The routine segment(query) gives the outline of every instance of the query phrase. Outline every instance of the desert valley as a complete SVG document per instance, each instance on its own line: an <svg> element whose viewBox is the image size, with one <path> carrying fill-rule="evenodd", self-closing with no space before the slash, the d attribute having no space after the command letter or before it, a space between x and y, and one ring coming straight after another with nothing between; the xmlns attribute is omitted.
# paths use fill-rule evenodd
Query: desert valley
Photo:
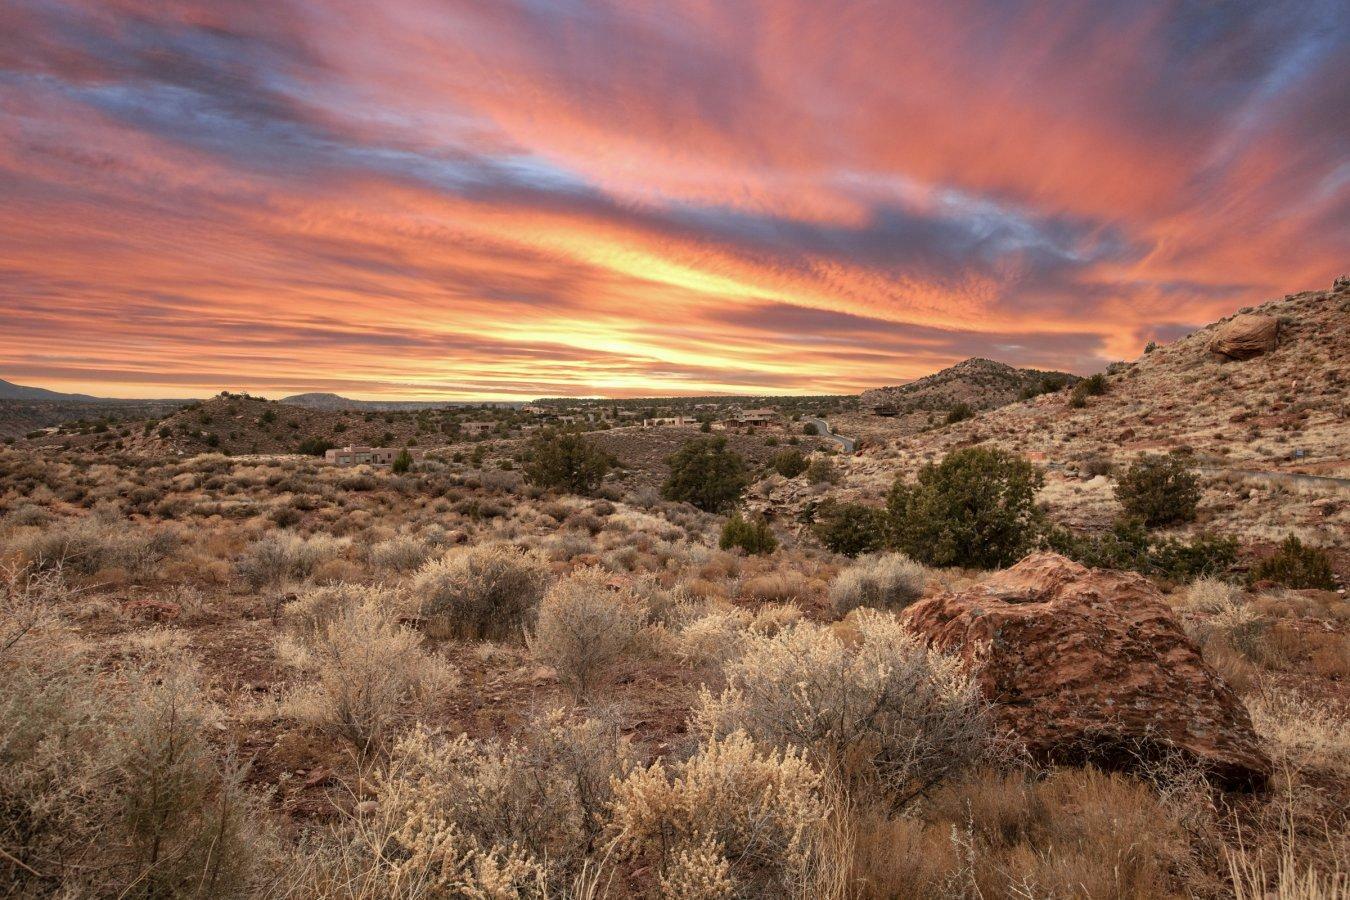
<svg viewBox="0 0 1350 900"><path fill-rule="evenodd" d="M1350 280L1269 301L1084 377L975 359L920 380L856 395L539 401L501 404L361 403L326 394L270 400L235 392L147 404L29 395L0 400L0 895L19 897L433 897L1342 898L1350 887Z"/></svg>

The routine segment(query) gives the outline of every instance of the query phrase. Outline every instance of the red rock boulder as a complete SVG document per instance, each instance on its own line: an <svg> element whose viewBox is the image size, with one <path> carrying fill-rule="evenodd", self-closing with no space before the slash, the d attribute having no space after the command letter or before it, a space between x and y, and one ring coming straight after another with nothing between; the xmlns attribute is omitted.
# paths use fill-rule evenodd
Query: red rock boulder
<svg viewBox="0 0 1350 900"><path fill-rule="evenodd" d="M1211 352L1236 360L1245 360L1273 350L1278 346L1279 320L1266 314L1250 313L1236 316L1220 326L1209 348Z"/></svg>
<svg viewBox="0 0 1350 900"><path fill-rule="evenodd" d="M1260 747L1247 712L1239 698L1207 664L1152 585L1138 574L1089 569L1053 553L1034 554L975 588L925 599L906 610L908 625L934 647L960 655L997 711L1000 722L1022 740L1034 757L1047 762L1095 764L1110 769L1128 769L1178 752L1201 765L1217 783L1234 788L1261 788L1268 782L1272 763Z"/></svg>

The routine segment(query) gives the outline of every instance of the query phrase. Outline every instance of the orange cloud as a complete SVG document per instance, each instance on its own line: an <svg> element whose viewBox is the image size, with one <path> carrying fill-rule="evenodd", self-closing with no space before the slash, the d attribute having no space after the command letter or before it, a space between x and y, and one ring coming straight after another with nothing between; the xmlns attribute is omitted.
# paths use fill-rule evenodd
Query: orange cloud
<svg viewBox="0 0 1350 900"><path fill-rule="evenodd" d="M1085 371L1253 301L1330 281L1350 244L1350 138L1336 113L1350 103L1350 26L1311 3L1184 9L1147 4L811 4L798 0L562 3L401 0L381 4L286 1L226 12L210 4L17 0L0 18L0 376L98 394L169 396L236 388L272 393L322 389L362 396L473 398L735 392L845 392L917 376L972 354Z"/></svg>

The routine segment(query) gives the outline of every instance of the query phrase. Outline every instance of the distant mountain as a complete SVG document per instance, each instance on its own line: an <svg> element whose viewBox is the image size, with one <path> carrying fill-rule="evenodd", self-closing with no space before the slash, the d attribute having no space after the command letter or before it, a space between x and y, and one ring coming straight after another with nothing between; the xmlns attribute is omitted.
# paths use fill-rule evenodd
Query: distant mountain
<svg viewBox="0 0 1350 900"><path fill-rule="evenodd" d="M19 385L0 379L0 400L26 400L89 402L104 399L83 394L58 392L45 389Z"/></svg>
<svg viewBox="0 0 1350 900"><path fill-rule="evenodd" d="M936 373L899 386L886 387L865 391L860 398L861 406L880 415L901 415L921 411L949 410L961 402L975 410L993 409L1037 393L1056 389L1078 381L1078 377L1067 373L1019 368L985 358L971 358Z"/></svg>
<svg viewBox="0 0 1350 900"><path fill-rule="evenodd" d="M279 403L316 410L404 411L485 405L465 402L443 401L370 401L350 399L334 393L315 392L289 396L281 399ZM520 403L491 403L492 407L507 407L520 406Z"/></svg>

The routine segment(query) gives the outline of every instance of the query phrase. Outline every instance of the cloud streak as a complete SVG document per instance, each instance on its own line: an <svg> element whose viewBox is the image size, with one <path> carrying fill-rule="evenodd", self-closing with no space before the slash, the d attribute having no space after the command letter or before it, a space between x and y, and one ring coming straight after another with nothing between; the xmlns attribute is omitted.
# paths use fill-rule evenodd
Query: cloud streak
<svg viewBox="0 0 1350 900"><path fill-rule="evenodd" d="M972 354L1083 372L1266 296L1328 283L1350 247L1350 25L1334 3L843 2L686 0L679 2L392 0L387 3L228 0L15 0L0 15L0 374L93 393L150 396L233 387L275 392L333 388L357 396L531 397L544 395L850 391L923 374Z"/></svg>

